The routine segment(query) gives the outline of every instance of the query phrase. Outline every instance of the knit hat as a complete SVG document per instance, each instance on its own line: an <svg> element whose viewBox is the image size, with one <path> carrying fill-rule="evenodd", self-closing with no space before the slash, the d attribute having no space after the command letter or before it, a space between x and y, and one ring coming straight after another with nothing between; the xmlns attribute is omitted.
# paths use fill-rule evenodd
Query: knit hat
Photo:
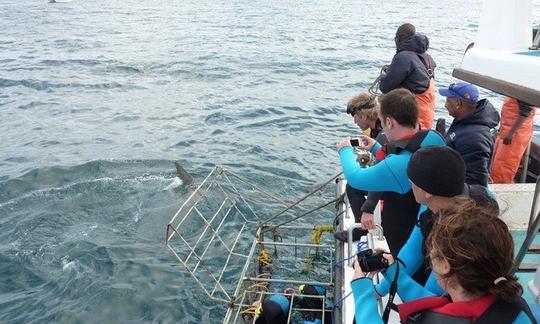
<svg viewBox="0 0 540 324"><path fill-rule="evenodd" d="M413 154L408 164L407 170L407 174L412 183L429 193L436 196L452 197L461 194L464 188L465 176L465 165L464 161L458 152L446 146L432 146L420 149Z"/></svg>

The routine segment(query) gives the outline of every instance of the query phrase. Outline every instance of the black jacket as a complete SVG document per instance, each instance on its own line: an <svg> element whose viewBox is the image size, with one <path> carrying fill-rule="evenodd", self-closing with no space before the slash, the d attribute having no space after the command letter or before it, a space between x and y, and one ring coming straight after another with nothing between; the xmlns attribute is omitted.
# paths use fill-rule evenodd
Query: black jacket
<svg viewBox="0 0 540 324"><path fill-rule="evenodd" d="M385 76L381 78L380 85L380 90L385 93L402 86L416 94L425 92L428 88L436 65L430 55L426 53L429 47L429 39L424 35L418 33L402 41L387 71ZM428 66L431 67L431 72L428 71Z"/></svg>
<svg viewBox="0 0 540 324"><path fill-rule="evenodd" d="M477 104L477 109L460 119L454 119L446 135L446 141L448 146L460 153L466 165L466 183L471 185L478 184L485 186L488 184L490 163L494 145L494 140L490 130L498 125L500 119L499 114L487 99L482 99Z"/></svg>

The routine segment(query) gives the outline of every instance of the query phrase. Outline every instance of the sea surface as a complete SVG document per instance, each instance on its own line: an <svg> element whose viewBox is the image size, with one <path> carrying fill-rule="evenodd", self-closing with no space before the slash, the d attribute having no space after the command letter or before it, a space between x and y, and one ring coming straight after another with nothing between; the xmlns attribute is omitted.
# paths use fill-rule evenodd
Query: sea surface
<svg viewBox="0 0 540 324"><path fill-rule="evenodd" d="M177 181L174 162L178 160L199 184L216 164L255 181L262 188L291 202L340 171L334 143L343 137L359 133L349 116L344 113L347 101L354 95L369 88L382 66L390 61L394 52L393 34L402 22L412 22L431 38L430 52L437 63L436 77L439 85L452 83L451 70L460 63L464 48L473 41L481 8L480 0L301 1L205 1L126 0L120 1L74 0L68 3L49 4L46 0L0 1L0 289L0 323L209 323L222 321L223 305L209 300L164 244L166 225L193 188ZM449 118L439 97L436 116ZM483 94L500 104L500 98L484 90ZM539 18L539 1L535 1L535 18Z"/></svg>

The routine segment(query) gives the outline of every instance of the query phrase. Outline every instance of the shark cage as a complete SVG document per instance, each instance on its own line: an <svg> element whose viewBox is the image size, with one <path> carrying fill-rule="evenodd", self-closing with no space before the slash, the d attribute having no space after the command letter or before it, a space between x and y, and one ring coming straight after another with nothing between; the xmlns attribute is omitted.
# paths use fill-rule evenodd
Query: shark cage
<svg viewBox="0 0 540 324"><path fill-rule="evenodd" d="M336 194L332 184L338 175L318 186L297 201L291 202L278 198L245 179L218 165L191 194L172 218L166 228L166 244L180 263L190 274L207 297L223 304L223 323L253 323L262 320L286 323L329 323L334 315L335 304L340 301L340 289L336 289L335 273L340 266L336 261L336 244L332 234L339 214L334 207L342 203L343 195Z"/></svg>

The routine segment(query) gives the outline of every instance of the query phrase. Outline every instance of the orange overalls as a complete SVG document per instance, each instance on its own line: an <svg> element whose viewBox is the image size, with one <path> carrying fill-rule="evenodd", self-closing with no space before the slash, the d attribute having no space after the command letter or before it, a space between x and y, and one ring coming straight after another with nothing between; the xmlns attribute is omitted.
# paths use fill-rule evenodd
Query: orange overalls
<svg viewBox="0 0 540 324"><path fill-rule="evenodd" d="M495 144L491 170L491 176L494 183L512 183L523 155L531 139L535 112L535 107L530 114L516 130L512 140L511 144L507 145L503 144L503 139L512 127L519 115L519 105L516 99L507 97L505 100L501 112L501 123L500 132Z"/></svg>
<svg viewBox="0 0 540 324"><path fill-rule="evenodd" d="M433 77L430 81L428 89L422 93L418 94L415 94L417 102L419 106L419 111L418 122L422 130L428 130L432 128L434 122L435 100L435 83Z"/></svg>

